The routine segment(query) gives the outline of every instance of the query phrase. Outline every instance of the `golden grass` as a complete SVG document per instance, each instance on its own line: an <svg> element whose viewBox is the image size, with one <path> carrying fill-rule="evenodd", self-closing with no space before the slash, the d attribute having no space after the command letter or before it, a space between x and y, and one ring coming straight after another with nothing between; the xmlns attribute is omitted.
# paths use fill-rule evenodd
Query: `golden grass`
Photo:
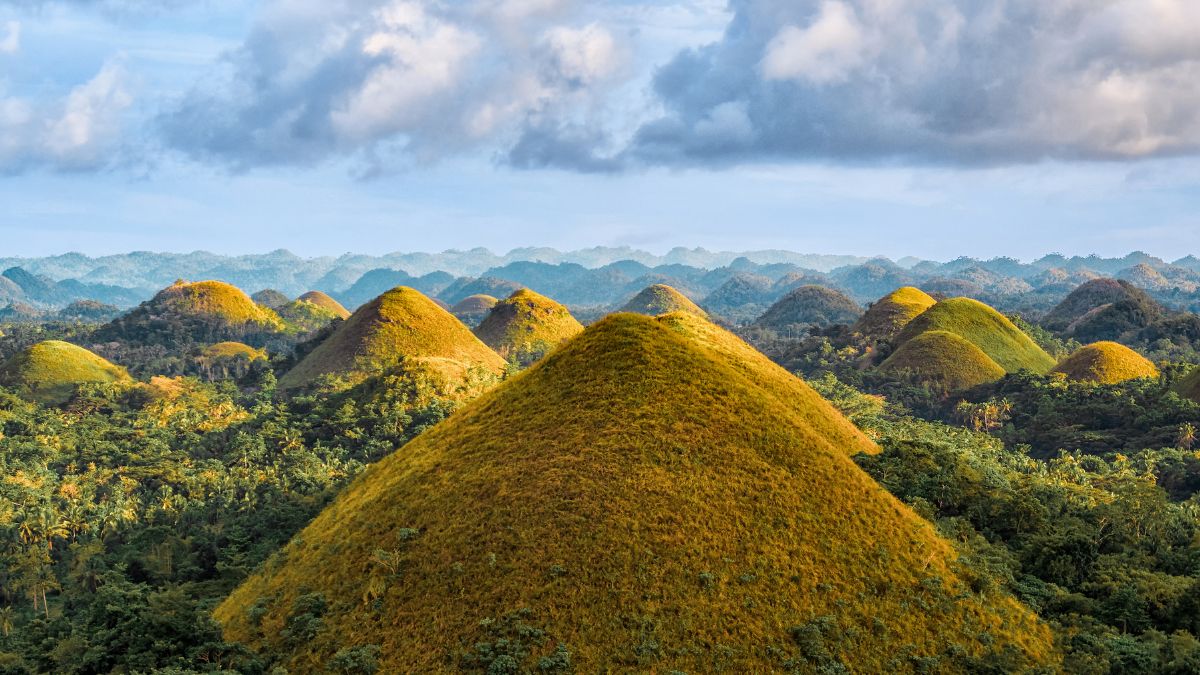
<svg viewBox="0 0 1200 675"><path fill-rule="evenodd" d="M214 612L228 638L280 655L291 672L317 672L338 648L372 644L381 647L381 673L458 671L463 654L493 639L506 618L519 612L524 622L545 632L546 643L532 646L522 672L563 643L577 672L774 672L799 652L790 630L826 616L842 634L824 646L853 672L894 672L912 669L909 657L940 655L956 644L970 654L1012 646L1032 663L1050 660L1052 636L1031 612L1006 595L973 595L956 571L952 549L931 527L862 472L813 421L826 411L806 411L732 358L741 349L719 334L675 316L657 320L622 313L603 320L365 472L283 550L225 600ZM321 592L329 606L315 639L290 642L281 634L297 597Z"/></svg>
<svg viewBox="0 0 1200 675"><path fill-rule="evenodd" d="M527 289L522 289L515 292L506 299L494 305L486 317L473 331L480 340L506 359L515 360L523 365L536 361L551 349L583 331L583 327L564 306L551 299Z"/></svg>
<svg viewBox="0 0 1200 675"><path fill-rule="evenodd" d="M707 313L687 297L673 287L663 284L655 284L644 289L622 307L619 311L654 316L675 312L685 312L707 318Z"/></svg>
<svg viewBox="0 0 1200 675"><path fill-rule="evenodd" d="M925 332L941 330L956 334L975 345L1009 374L1024 369L1040 374L1045 374L1055 366L1055 360L1007 318L986 304L969 298L952 298L937 303L908 323L895 338L894 343L897 349L907 341Z"/></svg>
<svg viewBox="0 0 1200 675"><path fill-rule="evenodd" d="M320 291L309 291L299 297L298 301L306 302L322 308L330 312L338 318L343 319L349 318L351 314L344 306L328 295Z"/></svg>
<svg viewBox="0 0 1200 675"><path fill-rule="evenodd" d="M461 322L420 292L407 287L398 287L385 293L359 309L316 348L280 379L279 386L286 389L312 385L323 375L355 376L374 373L393 365L403 358L436 358L457 361L467 367L478 366L494 373L501 373L505 368L504 360L475 337Z"/></svg>
<svg viewBox="0 0 1200 675"><path fill-rule="evenodd" d="M150 303L155 315L172 315L220 321L232 326L245 325L257 325L267 329L279 329L284 326L274 311L256 304L249 296L235 286L219 281L203 281L191 283L179 281L158 293Z"/></svg>
<svg viewBox="0 0 1200 675"><path fill-rule="evenodd" d="M21 395L45 405L58 405L70 399L78 385L88 383L109 383L131 380L126 371L88 350L69 343L58 341L46 341L31 346L14 356L0 367L0 385L11 388Z"/></svg>
<svg viewBox="0 0 1200 675"><path fill-rule="evenodd" d="M921 290L913 287L901 287L872 304L854 326L854 331L860 333L869 339L877 341L889 339L894 336L911 321L935 304L936 300Z"/></svg>
<svg viewBox="0 0 1200 675"><path fill-rule="evenodd" d="M879 367L884 371L913 373L919 380L936 385L948 391L958 391L1001 379L1006 371L978 347L957 334L946 331L935 330L922 333L900 345Z"/></svg>
<svg viewBox="0 0 1200 675"><path fill-rule="evenodd" d="M243 343L228 341L208 346L201 353L200 358L213 362L226 359L244 358L251 361L258 360L264 360L268 357L265 350L257 349Z"/></svg>
<svg viewBox="0 0 1200 675"><path fill-rule="evenodd" d="M1055 367L1052 372L1064 374L1068 379L1105 384L1113 384L1133 379L1158 377L1159 372L1155 365L1132 349L1118 343L1109 341L1101 341L1080 348Z"/></svg>

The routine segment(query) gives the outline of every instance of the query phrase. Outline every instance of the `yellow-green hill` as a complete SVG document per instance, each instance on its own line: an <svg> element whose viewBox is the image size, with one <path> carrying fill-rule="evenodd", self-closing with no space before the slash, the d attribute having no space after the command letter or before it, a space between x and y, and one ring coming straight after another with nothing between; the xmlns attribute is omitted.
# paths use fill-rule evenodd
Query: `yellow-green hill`
<svg viewBox="0 0 1200 675"><path fill-rule="evenodd" d="M912 320L902 329L893 342L896 349L920 334L931 331L947 331L958 335L977 347L1008 373L1024 369L1043 375L1055 366L1055 360L1007 318L988 305L969 298L953 298L939 302Z"/></svg>
<svg viewBox="0 0 1200 675"><path fill-rule="evenodd" d="M900 345L880 366L881 370L892 372L907 372L915 374L923 381L935 384L947 391L958 391L1001 379L1006 371L978 347L957 334L941 330L930 330L922 333Z"/></svg>
<svg viewBox="0 0 1200 675"><path fill-rule="evenodd" d="M484 320L493 307L500 301L496 298L482 293L465 298L454 305L451 310L452 314L469 326L474 327Z"/></svg>
<svg viewBox="0 0 1200 675"><path fill-rule="evenodd" d="M909 322L936 304L936 300L921 290L913 287L902 287L888 294L870 306L865 313L854 326L853 330L872 340L879 341L890 339L903 329Z"/></svg>
<svg viewBox="0 0 1200 675"><path fill-rule="evenodd" d="M260 349L256 349L243 343L229 341L208 346L201 353L201 358L214 361L224 359L235 359L258 360L267 358L266 352Z"/></svg>
<svg viewBox="0 0 1200 675"><path fill-rule="evenodd" d="M337 650L378 647L380 672L802 672L841 663L851 672L896 672L910 669L914 658L939 657L946 672L953 672L952 651L968 655L1012 649L1021 667L1051 661L1051 635L1029 610L997 590L977 595L958 573L952 548L932 527L868 477L804 415L709 345L666 321L624 314L605 318L528 370L478 399L361 475L296 538L216 609L227 638L278 655L289 672L322 672ZM302 624L314 629L299 639L293 637Z"/></svg>
<svg viewBox="0 0 1200 675"><path fill-rule="evenodd" d="M11 358L0 367L0 385L13 389L18 393L31 399L47 405L58 405L70 399L78 385L88 383L108 383L131 380L126 371L88 350L69 343L58 341L46 341L31 346Z"/></svg>
<svg viewBox="0 0 1200 675"><path fill-rule="evenodd" d="M333 321L339 319L346 319L351 315L340 303L322 292L316 291L311 291L288 303L276 308L277 314L295 330L307 332L316 331L326 326Z"/></svg>
<svg viewBox="0 0 1200 675"><path fill-rule="evenodd" d="M341 375L349 378L362 377L396 364L402 359L438 364L438 370L448 373L479 367L494 373L502 373L506 364L498 354L478 340L461 322L420 292L408 287L398 287L385 293L357 310L326 339L279 380L279 385L285 389L312 385L323 375Z"/></svg>
<svg viewBox="0 0 1200 675"><path fill-rule="evenodd" d="M279 318L270 310L258 305L241 290L230 284L212 280L189 283L180 281L159 292L151 302L157 314L202 318L233 325L257 324L266 327L280 327Z"/></svg>
<svg viewBox="0 0 1200 675"><path fill-rule="evenodd" d="M663 284L656 284L643 289L618 311L654 316L675 312L686 312L707 318L707 313L687 297L673 287Z"/></svg>
<svg viewBox="0 0 1200 675"><path fill-rule="evenodd" d="M584 328L570 313L567 308L553 300L528 289L521 289L495 305L474 332L477 337L503 357L525 366L540 358L553 348L581 332Z"/></svg>
<svg viewBox="0 0 1200 675"><path fill-rule="evenodd" d="M1052 372L1061 373L1071 380L1093 382L1103 384L1112 384L1133 379L1158 377L1158 370L1152 362L1128 347L1115 342L1103 341L1085 346L1077 350L1054 368Z"/></svg>
<svg viewBox="0 0 1200 675"><path fill-rule="evenodd" d="M285 329L284 323L273 310L258 304L237 287L219 281L177 282L138 307L97 330L91 338L97 343L114 341L175 346L181 341L212 343L228 340L244 341L261 338Z"/></svg>
<svg viewBox="0 0 1200 675"><path fill-rule="evenodd" d="M348 318L351 314L343 305L328 295L320 291L309 291L300 296L298 300L312 304L322 308L334 314L337 318L344 319Z"/></svg>

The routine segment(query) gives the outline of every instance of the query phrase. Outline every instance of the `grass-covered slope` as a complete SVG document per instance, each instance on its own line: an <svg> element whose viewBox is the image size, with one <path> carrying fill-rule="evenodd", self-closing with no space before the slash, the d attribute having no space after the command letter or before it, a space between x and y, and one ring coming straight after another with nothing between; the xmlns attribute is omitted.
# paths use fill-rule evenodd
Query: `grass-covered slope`
<svg viewBox="0 0 1200 675"><path fill-rule="evenodd" d="M958 335L975 345L1007 372L1011 373L1023 369L1043 375L1056 365L1054 360L1031 339L1007 318L988 305L969 298L953 298L939 302L909 322L894 340L894 345L898 349L906 342L925 332L934 331L947 331Z"/></svg>
<svg viewBox="0 0 1200 675"><path fill-rule="evenodd" d="M837 324L850 324L862 315L862 310L851 298L835 290L815 285L805 285L790 291L758 318L753 325L777 331L785 331L799 325L813 325L821 327Z"/></svg>
<svg viewBox="0 0 1200 675"><path fill-rule="evenodd" d="M279 327L279 319L269 310L258 305L239 288L223 282L210 280L190 283L178 282L158 293L150 302L158 314L203 318L234 325L258 324L267 327Z"/></svg>
<svg viewBox="0 0 1200 675"><path fill-rule="evenodd" d="M129 380L129 376L124 369L83 348L62 341L46 341L32 345L0 365L0 385L13 389L23 396L47 405L56 405L68 401L78 385L88 383L107 383Z"/></svg>
<svg viewBox="0 0 1200 675"><path fill-rule="evenodd" d="M338 319L347 319L351 313L330 296L318 291L311 291L302 295L297 299L280 306L276 310L280 317L294 330L305 332L317 331Z"/></svg>
<svg viewBox="0 0 1200 675"><path fill-rule="evenodd" d="M495 305L484 320L474 330L475 335L504 358L526 365L540 358L551 349L581 332L583 327L564 306L551 299L523 288Z"/></svg>
<svg viewBox="0 0 1200 675"><path fill-rule="evenodd" d="M675 312L686 312L707 318L707 313L687 297L673 287L663 284L655 284L642 290L623 306L619 311L654 316Z"/></svg>
<svg viewBox="0 0 1200 675"><path fill-rule="evenodd" d="M325 340L279 380L281 388L293 388L311 385L324 375L344 375L351 378L372 373L397 363L402 358L410 360L440 360L455 369L481 367L493 373L501 373L505 367L504 360L475 337L461 322L420 292L407 287L396 287L360 308Z"/></svg>
<svg viewBox="0 0 1200 675"><path fill-rule="evenodd" d="M853 327L854 331L860 333L869 339L877 341L887 340L894 336L911 321L935 304L936 300L916 287L901 287L873 303Z"/></svg>
<svg viewBox="0 0 1200 675"><path fill-rule="evenodd" d="M491 309L500 301L496 298L485 294L476 294L463 299L454 305L451 309L451 313L458 318L465 324L471 327L475 327L486 318Z"/></svg>
<svg viewBox="0 0 1200 675"><path fill-rule="evenodd" d="M251 347L243 343L228 341L208 346L200 353L200 358L208 360L236 359L243 358L251 361L256 360L266 359L267 355L264 350Z"/></svg>
<svg viewBox="0 0 1200 675"><path fill-rule="evenodd" d="M344 319L349 318L351 313L340 303L328 295L320 291L310 291L301 295L297 300L312 304L322 308L334 314L337 318Z"/></svg>
<svg viewBox="0 0 1200 675"><path fill-rule="evenodd" d="M93 335L95 342L122 341L138 343L172 345L187 341L212 343L228 340L241 340L282 331L286 326L274 311L256 303L237 287L218 281L183 282L178 281L135 309L107 324Z"/></svg>
<svg viewBox="0 0 1200 675"><path fill-rule="evenodd" d="M1026 662L1049 660L1050 635L1028 610L1000 592L974 593L956 570L952 548L931 526L877 485L802 416L707 345L662 321L624 314L606 318L524 373L477 400L363 474L286 547L215 610L228 638L280 654L291 672L321 672L335 656L379 650L379 672L781 672L844 665L852 672L904 672L916 658L1012 649Z"/></svg>
<svg viewBox="0 0 1200 675"><path fill-rule="evenodd" d="M892 372L907 372L915 374L920 380L935 384L947 391L958 391L1001 379L1006 371L978 347L957 334L942 330L925 331L902 344L880 365L881 370Z"/></svg>
<svg viewBox="0 0 1200 675"><path fill-rule="evenodd" d="M1163 308L1143 290L1124 280L1101 278L1086 282L1074 290L1042 319L1041 324L1051 330L1072 335L1078 339L1088 341L1116 339L1126 332L1143 328L1164 315Z"/></svg>
<svg viewBox="0 0 1200 675"><path fill-rule="evenodd" d="M1152 362L1128 347L1115 342L1103 341L1085 346L1077 350L1052 370L1056 373L1060 373L1072 380L1093 382L1103 384L1114 384L1133 379L1158 377L1158 370Z"/></svg>

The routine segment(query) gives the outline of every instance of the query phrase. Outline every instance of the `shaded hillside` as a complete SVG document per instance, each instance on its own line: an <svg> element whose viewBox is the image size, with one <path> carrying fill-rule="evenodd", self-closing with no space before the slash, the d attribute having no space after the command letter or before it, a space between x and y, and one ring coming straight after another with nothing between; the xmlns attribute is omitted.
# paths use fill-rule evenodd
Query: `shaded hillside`
<svg viewBox="0 0 1200 675"><path fill-rule="evenodd" d="M46 341L31 346L11 358L0 366L0 386L7 387L28 398L46 405L57 405L68 401L79 385L90 383L109 383L130 380L125 370L85 349L69 343L58 341Z"/></svg>
<svg viewBox="0 0 1200 675"><path fill-rule="evenodd" d="M753 325L757 327L770 329L781 333L794 332L808 326L825 327L837 324L850 324L856 321L864 312L853 300L840 292L819 286L810 285L800 287L791 291L768 309Z"/></svg>
<svg viewBox="0 0 1200 675"><path fill-rule="evenodd" d="M605 319L535 366L459 412L367 471L278 555L234 592L215 612L228 638L277 654L289 670L311 672L329 667L336 654L376 653L380 672L464 670L490 672L716 671L759 672L845 668L853 672L897 672L926 657L937 657L949 670L967 670L976 656L1008 649L1016 667L1050 661L1051 636L1027 609L998 591L977 594L959 572L950 543L868 477L799 410L788 406L709 347L659 320L620 314Z"/></svg>
<svg viewBox="0 0 1200 675"><path fill-rule="evenodd" d="M894 346L897 350L906 342L926 332L933 331L947 331L958 335L976 346L1007 372L1015 372L1024 368L1035 373L1045 373L1055 366L1055 361L1007 318L992 308L980 302L966 298L954 298L939 302L915 318L904 327L894 340Z"/></svg>
<svg viewBox="0 0 1200 675"><path fill-rule="evenodd" d="M291 302L290 298L281 292L274 289L263 289L250 296L255 303L271 309L275 309Z"/></svg>
<svg viewBox="0 0 1200 675"><path fill-rule="evenodd" d="M284 330L284 324L275 312L257 304L241 290L227 283L216 281L186 282L178 281L132 311L102 327L92 336L95 342L119 341L134 344L180 345L195 342L212 343L229 340L259 342L266 336Z"/></svg>
<svg viewBox="0 0 1200 675"><path fill-rule="evenodd" d="M451 307L464 299L473 295L489 295L497 298L506 297L521 289L522 285L516 282L492 277L484 277L476 279L458 279L440 293L437 298Z"/></svg>
<svg viewBox="0 0 1200 675"><path fill-rule="evenodd" d="M1130 348L1114 342L1097 342L1080 348L1055 367L1052 372L1064 374L1068 379L1103 384L1113 384L1132 379L1158 377L1158 369L1148 360Z"/></svg>
<svg viewBox="0 0 1200 675"><path fill-rule="evenodd" d="M492 296L480 294L467 297L457 303L451 308L451 312L466 325L473 328L486 318L491 309L497 304L498 299Z"/></svg>
<svg viewBox="0 0 1200 675"><path fill-rule="evenodd" d="M687 297L671 286L660 284L655 284L644 289L623 305L619 311L654 316L675 312L685 312L706 318L708 314Z"/></svg>
<svg viewBox="0 0 1200 675"><path fill-rule="evenodd" d="M919 381L933 386L942 391L955 392L998 380L1005 375L1005 370L974 344L955 333L942 330L931 330L919 334L903 343L880 365L881 371L895 373L910 373Z"/></svg>
<svg viewBox="0 0 1200 675"><path fill-rule="evenodd" d="M1163 309L1146 292L1124 280L1101 278L1083 284L1073 291L1041 320L1041 324L1050 330L1071 335L1082 341L1115 340L1128 331L1144 328L1163 316Z"/></svg>
<svg viewBox="0 0 1200 675"><path fill-rule="evenodd" d="M581 332L584 328L565 307L551 299L523 288L492 307L487 316L473 331L478 338L508 361L525 366L539 359L555 347Z"/></svg>

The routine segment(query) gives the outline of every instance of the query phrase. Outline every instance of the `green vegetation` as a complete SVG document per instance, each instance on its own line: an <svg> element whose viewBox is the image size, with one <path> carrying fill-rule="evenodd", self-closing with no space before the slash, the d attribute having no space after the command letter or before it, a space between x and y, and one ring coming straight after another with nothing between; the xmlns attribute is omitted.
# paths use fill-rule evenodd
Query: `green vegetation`
<svg viewBox="0 0 1200 675"><path fill-rule="evenodd" d="M880 366L883 371L895 373L911 373L917 380L939 388L946 392L960 391L982 384L998 380L1005 375L1005 370L975 345L957 334L942 330L930 330L919 334L901 344Z"/></svg>
<svg viewBox="0 0 1200 675"><path fill-rule="evenodd" d="M895 338L894 345L897 349L906 342L927 331L945 331L956 334L975 345L1008 373L1024 369L1037 373L1045 373L1055 366L1055 361L1007 318L983 303L967 298L954 298L939 302L908 323Z"/></svg>
<svg viewBox="0 0 1200 675"><path fill-rule="evenodd" d="M780 401L784 395L727 363L728 355L688 335L676 322L622 314L607 318L364 473L298 536L215 610L228 639L244 642L294 671L318 671L348 648L377 646L381 671L462 669L494 672L627 670L761 672L836 668L870 672L914 671L920 662L953 671L1003 651L1016 667L1052 662L1051 635L1027 609L992 587L975 587L961 571L949 542L870 480L797 409Z"/></svg>
<svg viewBox="0 0 1200 675"><path fill-rule="evenodd" d="M339 319L347 319L351 314L344 306L325 293L318 291L310 291L301 295L297 301L308 303L322 308L332 313Z"/></svg>
<svg viewBox="0 0 1200 675"><path fill-rule="evenodd" d="M1092 382L1104 384L1113 384L1131 379L1157 377L1159 373L1154 364L1133 350L1121 344L1106 341L1091 344L1079 349L1053 369L1053 373L1060 373L1072 380Z"/></svg>
<svg viewBox="0 0 1200 675"><path fill-rule="evenodd" d="M871 305L852 329L872 341L882 341L889 340L920 314L936 304L936 300L916 287L902 287L890 293Z"/></svg>
<svg viewBox="0 0 1200 675"><path fill-rule="evenodd" d="M465 324L473 328L483 321L494 306L499 302L497 298L489 295L477 294L468 297L455 304L450 311Z"/></svg>
<svg viewBox="0 0 1200 675"><path fill-rule="evenodd" d="M662 284L656 284L643 289L618 311L635 313L650 316L656 316L676 312L685 312L706 318L708 314L688 298L673 287Z"/></svg>
<svg viewBox="0 0 1200 675"><path fill-rule="evenodd" d="M193 343L213 343L230 340L260 344L271 336L285 329L284 323L274 311L259 305L237 287L218 281L204 281L192 283L178 281L132 311L97 330L92 338L95 343L120 342L131 344L168 346L174 348Z"/></svg>
<svg viewBox="0 0 1200 675"><path fill-rule="evenodd" d="M69 400L79 385L91 383L113 383L130 379L125 370L85 349L69 343L55 340L49 340L32 345L8 360L0 368L0 386L8 387L35 401L48 405L59 405Z"/></svg>
<svg viewBox="0 0 1200 675"><path fill-rule="evenodd" d="M1176 384L1174 390L1187 399L1200 403L1200 368L1195 368L1187 375L1179 380Z"/></svg>
<svg viewBox="0 0 1200 675"><path fill-rule="evenodd" d="M768 309L765 313L754 322L753 326L786 333L795 333L810 326L824 327L836 324L850 324L864 314L861 309L852 299L837 291L820 286L806 285L792 290Z"/></svg>
<svg viewBox="0 0 1200 675"><path fill-rule="evenodd" d="M292 301L288 296L277 290L273 289L264 289L253 294L251 298L255 303L271 309L275 309L287 304Z"/></svg>
<svg viewBox="0 0 1200 675"><path fill-rule="evenodd" d="M553 348L583 331L583 327L563 305L527 289L523 289L515 292L505 300L494 305L485 319L474 330L474 334L483 342L507 360L521 367L526 366L541 358Z"/></svg>
<svg viewBox="0 0 1200 675"><path fill-rule="evenodd" d="M322 377L335 376L352 383L405 361L409 368L424 368L429 376L452 382L465 380L471 369L478 368L498 375L505 370L504 360L480 341L458 320L420 292L406 287L397 287L363 306L337 328L279 380L280 388L293 389L318 385Z"/></svg>

